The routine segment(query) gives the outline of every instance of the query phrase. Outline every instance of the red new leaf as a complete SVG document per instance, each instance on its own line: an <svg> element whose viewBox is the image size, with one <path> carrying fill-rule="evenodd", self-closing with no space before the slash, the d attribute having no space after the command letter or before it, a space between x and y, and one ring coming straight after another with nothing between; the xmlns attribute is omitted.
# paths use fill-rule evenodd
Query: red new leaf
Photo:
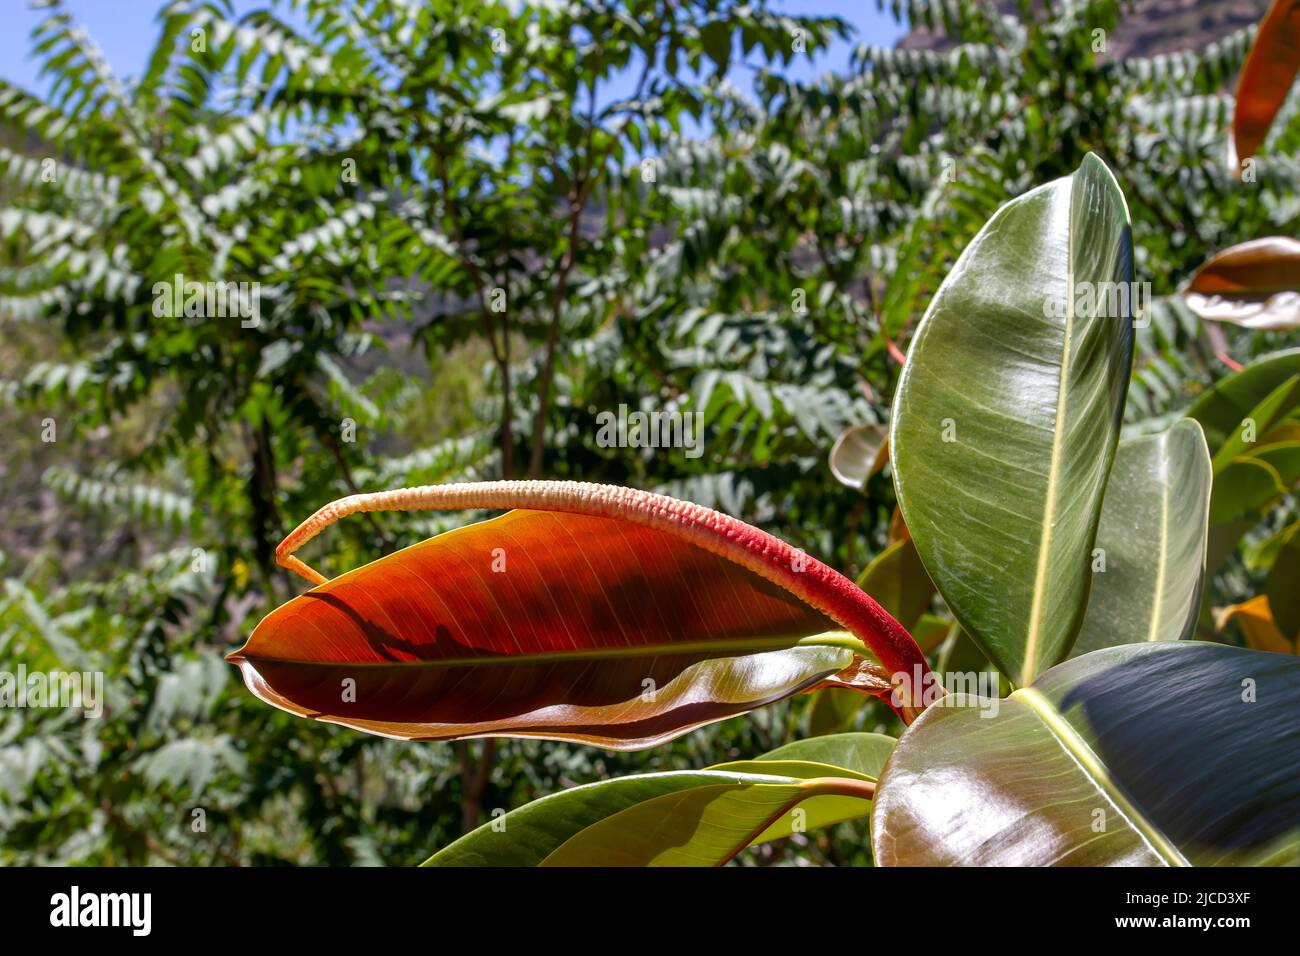
<svg viewBox="0 0 1300 956"><path fill-rule="evenodd" d="M328 524L349 513L385 509L522 507L505 515L436 537L319 585L268 615L231 660L239 664L249 688L265 701L291 712L396 737L430 739L499 735L571 739L619 749L646 747L832 679L885 694L888 678L863 676L867 646L889 671L925 674L924 659L902 627L844 577L767 533L700 506L626 489L564 482L500 482L432 487L358 496L325 507L285 540L278 552L281 562L314 580L323 580L290 554Z"/></svg>
<svg viewBox="0 0 1300 956"><path fill-rule="evenodd" d="M1274 0L1261 23L1242 70L1237 90L1233 129L1237 160L1243 160L1255 155L1288 93L1300 67L1300 0Z"/></svg>

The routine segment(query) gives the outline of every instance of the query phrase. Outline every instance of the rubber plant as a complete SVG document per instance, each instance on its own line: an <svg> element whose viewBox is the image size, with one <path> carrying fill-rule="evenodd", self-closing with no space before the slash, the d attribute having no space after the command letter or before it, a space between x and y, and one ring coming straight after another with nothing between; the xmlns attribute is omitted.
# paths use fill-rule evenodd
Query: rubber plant
<svg viewBox="0 0 1300 956"><path fill-rule="evenodd" d="M315 586L267 616L231 658L256 696L289 712L390 736L428 741L499 735L579 741L613 749L639 749L802 691L838 686L885 698L907 725L901 737L842 732L798 741L749 761L591 782L518 807L433 854L428 865L723 864L748 846L846 819L869 816L876 864L1130 864L1297 863L1300 852L1300 658L1193 640L1200 605L1214 472L1201 425L1187 417L1160 433L1119 438L1134 345L1133 250L1126 201L1106 165L1090 154L1076 172L1005 203L964 251L918 325L896 394L889 434L890 464L903 520L920 565L899 564L937 590L952 622L942 659L961 641L973 666L999 670L1006 694L971 694L962 674L936 674L904 626L859 586L770 534L700 506L622 487L544 481L432 486L352 496L325 506L282 542L277 558ZM513 509L327 580L294 554L330 523L362 510Z"/></svg>

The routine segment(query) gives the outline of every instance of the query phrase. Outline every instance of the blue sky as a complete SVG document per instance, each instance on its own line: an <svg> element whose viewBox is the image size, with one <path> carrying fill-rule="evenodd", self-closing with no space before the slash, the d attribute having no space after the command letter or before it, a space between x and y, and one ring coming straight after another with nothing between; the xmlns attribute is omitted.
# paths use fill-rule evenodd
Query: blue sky
<svg viewBox="0 0 1300 956"><path fill-rule="evenodd" d="M65 0L64 5L98 42L118 77L139 76L158 34L154 18L162 0ZM865 41L892 46L905 31L889 14L877 11L875 0L779 0L773 5L782 12L838 15L853 24L858 34L851 43L840 42L813 61L796 65L788 72L796 78L805 79L845 67L854 44ZM30 32L48 12L30 9L26 0L0 0L0 76L26 89L43 93L47 88L46 80L37 78L38 64L30 58ZM269 0L235 0L235 8L241 11L267 5ZM747 87L743 76L732 76L733 81Z"/></svg>

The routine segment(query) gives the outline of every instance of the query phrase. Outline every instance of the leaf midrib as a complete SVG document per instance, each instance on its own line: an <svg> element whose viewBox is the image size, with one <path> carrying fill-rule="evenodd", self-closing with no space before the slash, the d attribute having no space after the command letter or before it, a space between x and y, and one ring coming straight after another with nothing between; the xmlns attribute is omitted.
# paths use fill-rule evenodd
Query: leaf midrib
<svg viewBox="0 0 1300 956"><path fill-rule="evenodd" d="M1157 641L1165 595L1169 542L1169 482L1167 472L1160 482L1161 520L1158 548L1157 571L1151 621L1148 629L1147 642ZM1162 436L1159 443L1160 459L1167 467L1168 459L1167 453L1168 443L1167 436Z"/></svg>
<svg viewBox="0 0 1300 956"><path fill-rule="evenodd" d="M626 658L724 651L726 656L739 656L749 653L805 647L826 647L846 649L858 656L870 659L872 655L865 644L847 632L827 632L822 634L800 638L781 637L715 640L582 649L523 654L474 655L450 658L367 662L311 660L250 654L239 656L243 661L310 666L361 668L408 667L447 667L509 665Z"/></svg>
<svg viewBox="0 0 1300 956"><path fill-rule="evenodd" d="M1073 287L1074 267L1074 251L1073 234L1067 240L1066 314L1054 428L1044 510L1040 535L1039 550L1021 676L1021 685L1031 684L1037 672L1036 665L1046 587L1054 530L1058 478L1060 470L1065 420L1066 394L1070 369L1070 354L1075 316ZM1072 221L1073 192L1075 183L1072 179L1070 195Z"/></svg>
<svg viewBox="0 0 1300 956"><path fill-rule="evenodd" d="M1047 697L1033 687L1014 690L1010 697L1020 699L1039 719L1066 753L1071 757L1094 785L1108 797L1121 814L1148 846L1169 866L1184 867L1191 865L1182 853L1128 796L1120 784L1112 777L1099 757Z"/></svg>

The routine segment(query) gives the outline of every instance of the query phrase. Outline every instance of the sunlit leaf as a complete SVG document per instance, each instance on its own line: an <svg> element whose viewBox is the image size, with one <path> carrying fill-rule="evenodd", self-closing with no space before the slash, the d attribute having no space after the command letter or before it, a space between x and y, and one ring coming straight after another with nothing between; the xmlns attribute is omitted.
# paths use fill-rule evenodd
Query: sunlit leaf
<svg viewBox="0 0 1300 956"><path fill-rule="evenodd" d="M1197 619L1204 572L1212 473L1210 459L1201 429L1192 419L1182 419L1165 432L1121 441L1109 479L1096 543L1098 556L1094 561L1094 579L1086 617L1072 656L1103 647L1147 641L1182 639L1191 635Z"/></svg>
<svg viewBox="0 0 1300 956"><path fill-rule="evenodd" d="M294 713L390 736L432 740L491 735L560 738L634 750L800 691L849 666L861 644L813 609L758 574L662 531L610 518L521 510L441 535L328 581L270 613L233 657L252 691L267 702Z"/></svg>
<svg viewBox="0 0 1300 956"><path fill-rule="evenodd" d="M1212 456L1216 455L1230 435L1237 431L1255 407L1277 388L1294 375L1300 374L1300 347L1265 356L1253 362L1243 370L1221 379L1199 396L1186 413L1201 424Z"/></svg>
<svg viewBox="0 0 1300 956"><path fill-rule="evenodd" d="M1130 221L1123 196L1105 164L1090 154L1075 174L1036 189L1004 205L970 243L936 295L917 332L896 395L890 446L899 500L919 554L949 608L1002 671L1020 685L1067 655L1083 620L1090 583L1090 561L1107 475L1117 442L1133 347L1130 297L1113 303L1100 294L1108 289L1130 290L1133 277Z"/></svg>
<svg viewBox="0 0 1300 956"><path fill-rule="evenodd" d="M502 825L485 824L432 856L425 866L511 866L568 865L633 866L657 865L720 866L760 837L782 817L812 798L828 798L825 810L858 816L864 811L860 805L841 806L837 801L852 800L860 804L875 788L857 774L837 778L823 776L827 765L785 760L772 766L809 775L739 773L720 770L670 772L630 776L576 787L540 799L505 815Z"/></svg>
<svg viewBox="0 0 1300 956"><path fill-rule="evenodd" d="M1294 864L1300 861L1300 764L1294 758L1300 743L1300 659L1193 641L1121 646L1100 650L1057 666L989 710L990 701L944 697L903 734L880 780L872 816L873 849L879 865L1195 865Z"/></svg>

